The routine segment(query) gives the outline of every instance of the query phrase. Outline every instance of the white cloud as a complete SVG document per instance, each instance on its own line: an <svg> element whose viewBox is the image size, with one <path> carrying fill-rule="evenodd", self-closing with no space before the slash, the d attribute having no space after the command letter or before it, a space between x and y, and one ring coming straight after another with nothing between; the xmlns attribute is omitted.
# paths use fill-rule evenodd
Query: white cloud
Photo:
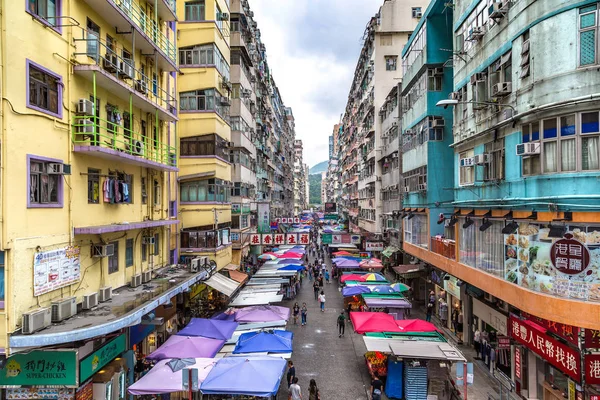
<svg viewBox="0 0 600 400"><path fill-rule="evenodd" d="M261 33L261 38L267 49L267 59L277 85L286 106L292 107L296 123L296 137L303 140L304 148L304 162L311 166L328 158L328 138L343 112L356 63L361 47L360 38L368 21L377 11L382 2L371 0L250 0L250 6L253 11Z"/></svg>

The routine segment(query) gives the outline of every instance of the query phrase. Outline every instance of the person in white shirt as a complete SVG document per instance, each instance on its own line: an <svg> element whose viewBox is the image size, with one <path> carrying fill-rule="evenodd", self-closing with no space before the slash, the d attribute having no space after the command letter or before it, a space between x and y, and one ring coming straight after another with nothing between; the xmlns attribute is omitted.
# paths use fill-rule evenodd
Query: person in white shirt
<svg viewBox="0 0 600 400"><path fill-rule="evenodd" d="M479 354L480 356L481 348L481 334L478 328L474 333L474 346L476 353L476 359L480 359Z"/></svg>
<svg viewBox="0 0 600 400"><path fill-rule="evenodd" d="M318 299L320 303L321 312L324 312L325 303L326 301L324 291L321 291L318 297Z"/></svg>
<svg viewBox="0 0 600 400"><path fill-rule="evenodd" d="M290 393L290 399L293 400L302 400L301 389L299 385L298 384L298 378L294 376L293 381L293 382L289 389Z"/></svg>

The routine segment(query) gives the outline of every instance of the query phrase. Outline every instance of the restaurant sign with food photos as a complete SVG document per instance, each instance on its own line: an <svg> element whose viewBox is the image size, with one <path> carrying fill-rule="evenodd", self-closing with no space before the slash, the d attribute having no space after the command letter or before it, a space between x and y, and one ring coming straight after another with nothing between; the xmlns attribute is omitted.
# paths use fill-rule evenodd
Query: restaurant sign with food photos
<svg viewBox="0 0 600 400"><path fill-rule="evenodd" d="M561 297L600 302L600 226L587 226L583 225L567 226L567 232L563 238L553 238L548 236L549 230L545 225L520 223L516 233L504 235L505 275L506 280L528 289Z"/></svg>

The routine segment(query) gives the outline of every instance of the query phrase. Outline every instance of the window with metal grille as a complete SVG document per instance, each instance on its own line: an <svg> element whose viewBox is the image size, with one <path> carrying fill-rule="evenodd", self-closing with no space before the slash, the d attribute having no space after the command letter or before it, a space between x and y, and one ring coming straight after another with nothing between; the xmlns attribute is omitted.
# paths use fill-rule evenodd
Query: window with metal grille
<svg viewBox="0 0 600 400"><path fill-rule="evenodd" d="M597 63L597 52L598 30L598 7L596 3L588 6L580 8L578 20L579 28L579 33L578 37L579 41L579 65L582 66L592 65Z"/></svg>
<svg viewBox="0 0 600 400"><path fill-rule="evenodd" d="M499 140L485 144L485 148L484 150L485 154L488 154L488 163L484 164L484 180L488 181L499 180L504 179L504 139L499 139Z"/></svg>
<svg viewBox="0 0 600 400"><path fill-rule="evenodd" d="M110 243L114 247L114 251L113 255L108 257L108 272L109 274L117 272L119 269L119 243L120 242L117 241Z"/></svg>
<svg viewBox="0 0 600 400"><path fill-rule="evenodd" d="M125 257L126 265L124 266L128 267L133 266L134 254L134 238L130 238L126 240L126 250Z"/></svg>

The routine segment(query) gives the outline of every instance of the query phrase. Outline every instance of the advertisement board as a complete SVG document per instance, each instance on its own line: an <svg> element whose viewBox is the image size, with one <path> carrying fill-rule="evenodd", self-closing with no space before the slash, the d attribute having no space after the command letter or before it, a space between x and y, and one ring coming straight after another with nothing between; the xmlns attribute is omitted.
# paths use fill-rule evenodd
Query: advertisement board
<svg viewBox="0 0 600 400"><path fill-rule="evenodd" d="M543 225L520 223L516 233L504 236L504 271L506 280L528 289L561 297L600 302L600 227L581 225L567 227L567 234L562 238L555 238L549 237L549 229Z"/></svg>
<svg viewBox="0 0 600 400"><path fill-rule="evenodd" d="M600 354L588 354L584 356L585 370L585 380L587 384L596 384L594 385L600 384Z"/></svg>
<svg viewBox="0 0 600 400"><path fill-rule="evenodd" d="M383 251L384 249L384 243L382 242L366 242L365 246L365 250L368 251Z"/></svg>
<svg viewBox="0 0 600 400"><path fill-rule="evenodd" d="M270 227L270 208L269 203L258 203L257 207L258 211L258 219L257 224L258 224L257 228L259 233L265 234L270 233L271 228Z"/></svg>
<svg viewBox="0 0 600 400"><path fill-rule="evenodd" d="M126 350L126 338L124 334L119 336L103 345L100 349L92 353L80 361L79 366L80 376L80 380L84 381L102 369L102 367L117 357Z"/></svg>
<svg viewBox="0 0 600 400"><path fill-rule="evenodd" d="M34 276L34 296L38 296L79 281L80 279L80 246L69 246L64 248L42 252L35 253L34 258L33 272Z"/></svg>
<svg viewBox="0 0 600 400"><path fill-rule="evenodd" d="M78 357L76 351L43 351L36 350L26 353L16 353L8 358L5 365L0 374L0 387L13 386L53 386L74 387L78 387L77 368Z"/></svg>
<svg viewBox="0 0 600 400"><path fill-rule="evenodd" d="M241 204L239 203L232 203L231 206L231 213L234 214L240 214L241 212Z"/></svg>
<svg viewBox="0 0 600 400"><path fill-rule="evenodd" d="M333 213L337 211L336 204L337 203L331 202L326 202L324 206L324 212L327 213Z"/></svg>

